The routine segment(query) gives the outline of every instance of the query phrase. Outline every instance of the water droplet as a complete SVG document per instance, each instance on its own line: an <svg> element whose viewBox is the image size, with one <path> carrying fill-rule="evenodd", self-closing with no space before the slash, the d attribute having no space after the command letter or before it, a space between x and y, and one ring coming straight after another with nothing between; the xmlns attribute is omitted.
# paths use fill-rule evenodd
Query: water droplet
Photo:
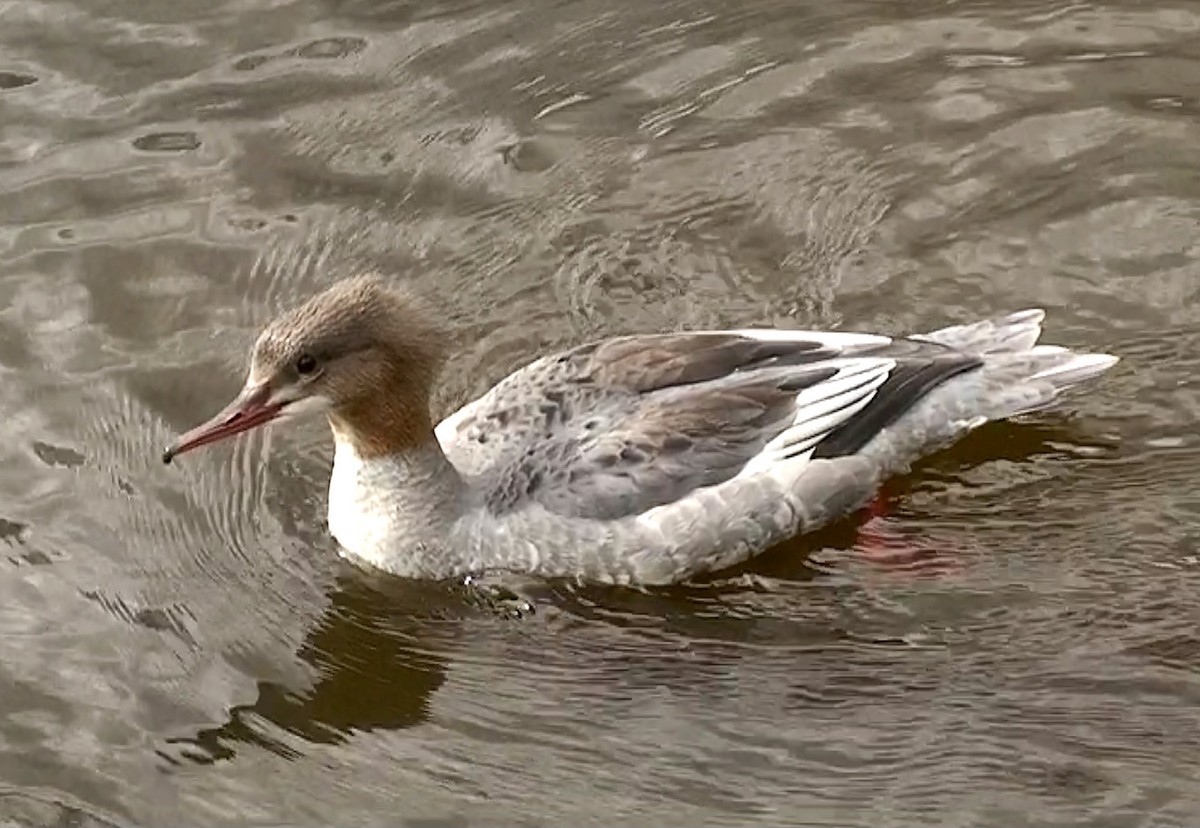
<svg viewBox="0 0 1200 828"><path fill-rule="evenodd" d="M29 531L29 526L23 523L2 518L0 518L0 540L10 545L19 545L24 543Z"/></svg>
<svg viewBox="0 0 1200 828"><path fill-rule="evenodd" d="M0 90L7 89L13 89L31 85L37 82L38 78L35 76L22 73L7 71L0 71Z"/></svg>
<svg viewBox="0 0 1200 828"><path fill-rule="evenodd" d="M501 155L503 162L520 172L542 172L551 168L557 160L549 148L534 140L523 140L515 143L501 147L499 151Z"/></svg>
<svg viewBox="0 0 1200 828"><path fill-rule="evenodd" d="M333 59L346 57L361 51L366 47L367 41L361 38L351 37L329 38L313 41L297 49L296 54L300 57L311 59Z"/></svg>
<svg viewBox="0 0 1200 828"><path fill-rule="evenodd" d="M56 446L39 441L33 443L32 448L36 456L47 465L54 467L75 468L84 464L86 457L81 453L70 448Z"/></svg>
<svg viewBox="0 0 1200 828"><path fill-rule="evenodd" d="M267 226L267 221L259 217L251 216L230 218L227 223L234 229L251 233L261 230Z"/></svg>
<svg viewBox="0 0 1200 828"><path fill-rule="evenodd" d="M252 71L260 67L270 61L271 57L267 55L249 55L238 60L233 64L233 68L237 71Z"/></svg>
<svg viewBox="0 0 1200 828"><path fill-rule="evenodd" d="M48 565L53 563L52 558L44 552L37 550L27 550L21 554L21 558L27 563L33 565Z"/></svg>
<svg viewBox="0 0 1200 828"><path fill-rule="evenodd" d="M136 149L147 152L182 152L194 150L201 146L201 141L195 132L164 132L162 133L153 133L135 138L132 144Z"/></svg>

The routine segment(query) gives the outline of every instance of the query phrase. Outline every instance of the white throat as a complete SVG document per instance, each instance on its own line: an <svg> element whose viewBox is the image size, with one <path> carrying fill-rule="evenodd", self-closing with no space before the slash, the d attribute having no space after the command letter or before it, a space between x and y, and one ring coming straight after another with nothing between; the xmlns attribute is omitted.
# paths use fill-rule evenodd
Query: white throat
<svg viewBox="0 0 1200 828"><path fill-rule="evenodd" d="M464 483L436 442L431 440L429 445L386 456L363 458L350 442L337 441L329 492L328 522L330 531L346 553L362 559L371 565L401 574L428 568L428 554L437 554L439 544L446 540L454 522L462 513L464 506Z"/></svg>

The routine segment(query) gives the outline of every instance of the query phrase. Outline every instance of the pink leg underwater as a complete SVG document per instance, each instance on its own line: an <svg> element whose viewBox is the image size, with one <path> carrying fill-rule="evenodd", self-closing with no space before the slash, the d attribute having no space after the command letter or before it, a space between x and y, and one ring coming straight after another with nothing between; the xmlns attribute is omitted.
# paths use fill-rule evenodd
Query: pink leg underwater
<svg viewBox="0 0 1200 828"><path fill-rule="evenodd" d="M929 543L931 539L918 537L904 531L887 516L887 495L881 491L868 507L868 518L859 529L855 549L856 553L875 566L900 574L923 575L947 575L960 571L962 567L952 551Z"/></svg>

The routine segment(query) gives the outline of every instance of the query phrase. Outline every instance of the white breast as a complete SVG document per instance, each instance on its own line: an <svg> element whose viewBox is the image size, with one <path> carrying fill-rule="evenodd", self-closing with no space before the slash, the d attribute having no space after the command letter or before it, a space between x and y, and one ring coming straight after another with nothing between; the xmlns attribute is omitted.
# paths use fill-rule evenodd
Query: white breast
<svg viewBox="0 0 1200 828"><path fill-rule="evenodd" d="M462 479L435 443L387 456L363 458L351 444L339 441L336 446L330 485L328 519L330 530L344 551L376 567L404 575L426 575L442 571L448 563L446 547L469 502Z"/></svg>
<svg viewBox="0 0 1200 828"><path fill-rule="evenodd" d="M336 447L328 499L328 525L331 533L346 553L363 559L377 567L385 566L385 552L396 529L384 495L394 487L388 485L387 469L378 460L364 461L350 444L339 442Z"/></svg>

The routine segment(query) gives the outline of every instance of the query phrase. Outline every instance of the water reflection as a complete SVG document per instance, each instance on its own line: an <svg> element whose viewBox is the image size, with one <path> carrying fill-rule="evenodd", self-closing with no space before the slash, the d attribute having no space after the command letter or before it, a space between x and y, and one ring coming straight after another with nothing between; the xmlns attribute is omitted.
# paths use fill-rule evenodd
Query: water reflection
<svg viewBox="0 0 1200 828"><path fill-rule="evenodd" d="M328 609L296 654L313 669L313 685L300 690L274 682L258 682L256 700L233 708L226 723L191 736L167 740L170 748L159 753L171 764L183 759L204 763L232 760L237 756L239 743L256 745L291 759L304 755L303 743L331 744L346 741L356 733L378 729L398 730L418 725L427 719L431 697L445 681L446 657L420 642L428 627L437 618L421 617L421 609L429 611L429 587L399 583L373 584L362 576L350 575L339 579Z"/></svg>

